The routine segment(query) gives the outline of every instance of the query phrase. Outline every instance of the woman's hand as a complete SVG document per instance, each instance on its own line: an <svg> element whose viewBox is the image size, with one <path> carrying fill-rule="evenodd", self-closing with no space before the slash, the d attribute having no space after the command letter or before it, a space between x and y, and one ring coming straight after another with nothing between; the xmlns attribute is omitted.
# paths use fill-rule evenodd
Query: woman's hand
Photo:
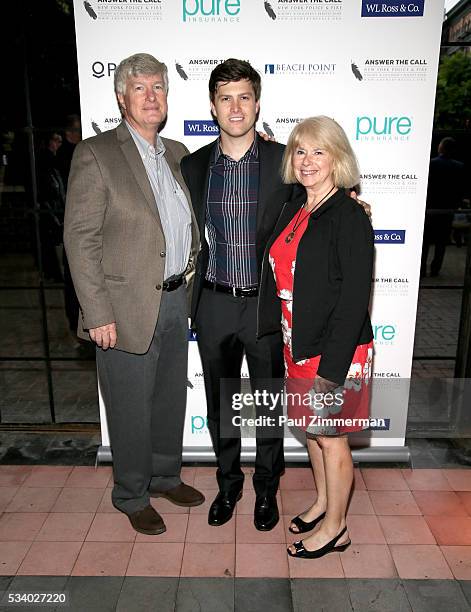
<svg viewBox="0 0 471 612"><path fill-rule="evenodd" d="M338 384L334 382L322 377L317 375L314 379L313 388L316 393L321 393L323 394L328 393L339 386Z"/></svg>

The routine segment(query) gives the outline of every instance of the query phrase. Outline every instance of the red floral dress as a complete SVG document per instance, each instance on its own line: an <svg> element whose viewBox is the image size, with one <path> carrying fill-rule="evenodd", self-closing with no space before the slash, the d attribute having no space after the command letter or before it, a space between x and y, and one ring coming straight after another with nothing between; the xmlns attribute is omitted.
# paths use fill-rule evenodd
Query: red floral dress
<svg viewBox="0 0 471 612"><path fill-rule="evenodd" d="M273 243L269 253L269 261L275 277L278 296L281 300L282 314L282 328L284 344L284 356L286 376L287 410L290 425L296 426L310 433L316 434L333 435L362 430L368 428L370 384L373 349L373 342L357 346L344 385L332 391L333 399L326 395L325 399L313 391L312 386L321 359L321 355L295 362L293 358L291 345L293 292L294 276L298 244L308 225L309 215L304 214L304 218L299 219L297 212L293 219ZM296 223L296 230L290 242L286 243L286 238L292 231ZM311 299L315 299L315 288Z"/></svg>

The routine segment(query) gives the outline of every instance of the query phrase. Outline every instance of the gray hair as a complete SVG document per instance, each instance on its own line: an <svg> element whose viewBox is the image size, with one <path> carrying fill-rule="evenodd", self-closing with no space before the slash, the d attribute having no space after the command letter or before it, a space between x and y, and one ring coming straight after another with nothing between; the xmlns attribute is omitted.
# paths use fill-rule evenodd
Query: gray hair
<svg viewBox="0 0 471 612"><path fill-rule="evenodd" d="M122 60L115 71L114 82L115 94L125 95L127 80L130 76L161 74L164 82L165 91L168 92L168 70L166 65L158 60L150 54L142 53L138 53Z"/></svg>

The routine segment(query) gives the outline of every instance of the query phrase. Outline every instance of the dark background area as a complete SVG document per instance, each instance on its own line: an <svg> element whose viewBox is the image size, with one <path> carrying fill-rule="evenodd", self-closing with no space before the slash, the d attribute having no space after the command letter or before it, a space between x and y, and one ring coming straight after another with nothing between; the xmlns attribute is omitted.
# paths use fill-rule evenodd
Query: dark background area
<svg viewBox="0 0 471 612"><path fill-rule="evenodd" d="M63 135L67 115L80 113L75 31L72 0L16 0L3 14L0 52L4 61L4 83L0 106L0 427L68 426L72 424L99 423L94 356L89 343L83 344L70 332L64 312L64 284L46 277L41 257L44 245L40 227L43 212L37 198L38 162L47 133L54 131ZM442 273L437 279L423 278L420 289L412 379L455 377L459 363L463 373L471 360L469 347L470 329L465 324L471 317L470 298L471 280L465 278L466 255L469 250L469 226L463 230L463 244L459 247L450 240ZM471 0L461 0L449 13L444 23L431 155L436 156L438 143L445 136L453 136L457 142L456 157L467 163L468 175L471 168ZM416 435L455 435L462 422L459 411L443 411L439 406L425 414L412 407L409 411L409 430Z"/></svg>

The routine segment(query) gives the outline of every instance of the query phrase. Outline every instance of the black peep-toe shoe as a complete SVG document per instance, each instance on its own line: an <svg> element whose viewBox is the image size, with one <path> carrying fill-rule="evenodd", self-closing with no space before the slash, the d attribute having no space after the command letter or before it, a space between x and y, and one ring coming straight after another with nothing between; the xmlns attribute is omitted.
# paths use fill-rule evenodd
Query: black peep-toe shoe
<svg viewBox="0 0 471 612"><path fill-rule="evenodd" d="M308 522L304 521L299 515L293 518L291 521L297 528L298 526L298 531L294 531L290 525L289 531L294 534L298 534L307 532L312 530L319 522L325 518L325 512L324 512L312 521Z"/></svg>
<svg viewBox="0 0 471 612"><path fill-rule="evenodd" d="M338 535L325 545L319 549L312 551L306 550L302 540L292 543L296 550L294 554L288 548L287 550L288 554L293 557L312 559L319 558L331 552L342 552L351 544L350 540L344 544L336 546L337 541L345 534L347 527L345 526Z"/></svg>

